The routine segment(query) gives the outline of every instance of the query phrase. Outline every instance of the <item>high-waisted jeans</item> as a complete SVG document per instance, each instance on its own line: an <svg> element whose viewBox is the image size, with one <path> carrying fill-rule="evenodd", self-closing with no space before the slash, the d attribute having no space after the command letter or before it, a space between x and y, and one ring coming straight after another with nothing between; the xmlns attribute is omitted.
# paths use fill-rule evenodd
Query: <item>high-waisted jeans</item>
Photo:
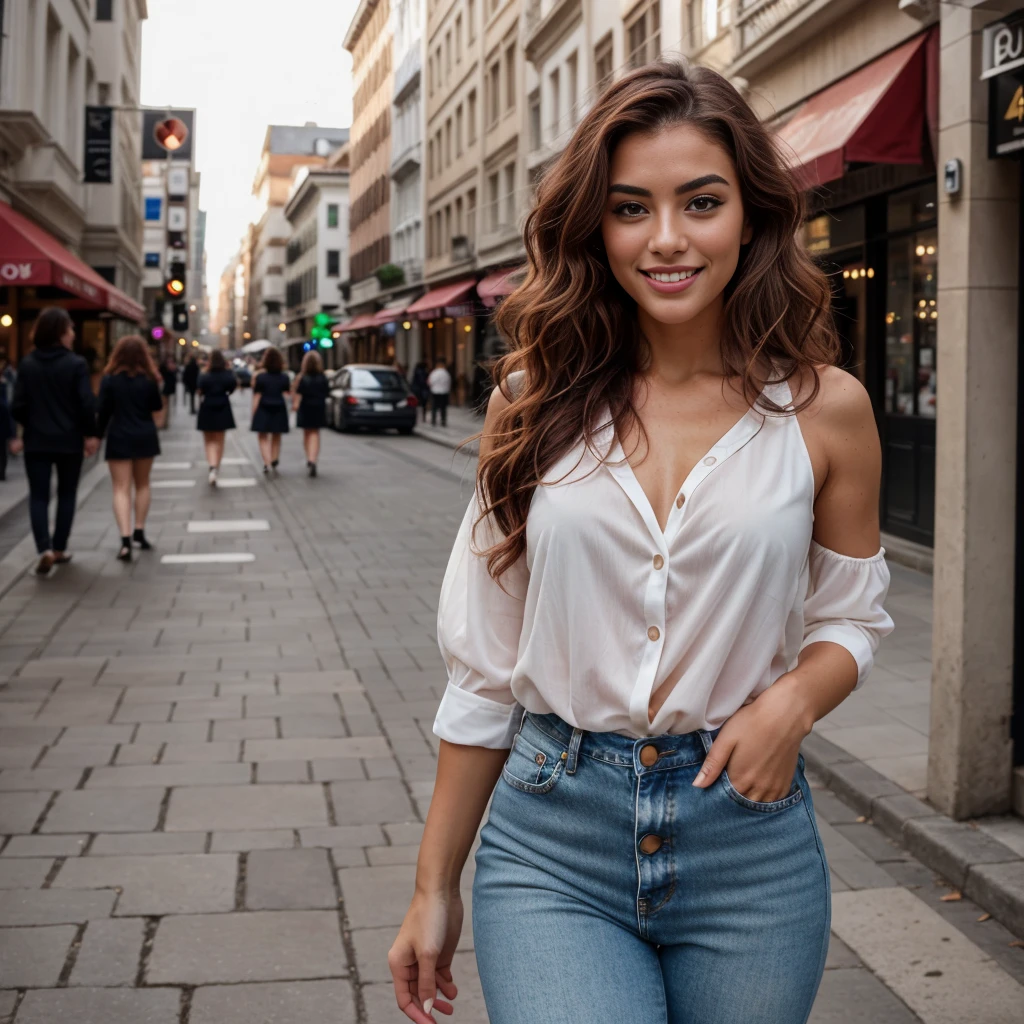
<svg viewBox="0 0 1024 1024"><path fill-rule="evenodd" d="M823 973L830 926L830 879L801 759L789 796L772 803L755 803L737 793L725 773L707 790L691 786L715 733L698 732L633 740L617 734L580 732L553 715L526 715L493 796L489 819L482 832L473 891L473 927L477 958L490 1024L805 1024Z"/></svg>

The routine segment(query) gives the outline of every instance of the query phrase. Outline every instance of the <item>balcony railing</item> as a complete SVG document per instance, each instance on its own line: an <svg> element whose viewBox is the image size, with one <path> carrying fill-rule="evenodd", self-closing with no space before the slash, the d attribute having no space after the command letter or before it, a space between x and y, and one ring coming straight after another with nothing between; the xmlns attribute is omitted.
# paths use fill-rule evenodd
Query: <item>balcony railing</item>
<svg viewBox="0 0 1024 1024"><path fill-rule="evenodd" d="M739 52L744 52L773 31L794 14L808 4L811 0L737 0L735 14L735 23L738 37L737 42Z"/></svg>

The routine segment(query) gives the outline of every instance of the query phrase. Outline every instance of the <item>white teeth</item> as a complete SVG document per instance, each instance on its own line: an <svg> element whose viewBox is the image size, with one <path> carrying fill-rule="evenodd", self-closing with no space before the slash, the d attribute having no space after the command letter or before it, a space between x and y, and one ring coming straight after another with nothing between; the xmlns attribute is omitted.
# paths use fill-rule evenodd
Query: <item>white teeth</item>
<svg viewBox="0 0 1024 1024"><path fill-rule="evenodd" d="M691 271L667 273L650 273L649 276L653 279L661 283L673 283L690 278L698 271L695 270L689 270Z"/></svg>

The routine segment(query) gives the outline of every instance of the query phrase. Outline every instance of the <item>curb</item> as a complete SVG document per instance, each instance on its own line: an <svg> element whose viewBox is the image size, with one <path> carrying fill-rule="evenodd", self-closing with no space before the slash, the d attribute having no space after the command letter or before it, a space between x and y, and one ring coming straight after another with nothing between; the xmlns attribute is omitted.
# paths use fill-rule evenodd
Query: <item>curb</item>
<svg viewBox="0 0 1024 1024"><path fill-rule="evenodd" d="M937 872L1016 935L1024 935L1024 857L971 824L955 821L905 791L897 784L822 737L811 733L800 746L807 765L839 797L866 817L927 867Z"/></svg>

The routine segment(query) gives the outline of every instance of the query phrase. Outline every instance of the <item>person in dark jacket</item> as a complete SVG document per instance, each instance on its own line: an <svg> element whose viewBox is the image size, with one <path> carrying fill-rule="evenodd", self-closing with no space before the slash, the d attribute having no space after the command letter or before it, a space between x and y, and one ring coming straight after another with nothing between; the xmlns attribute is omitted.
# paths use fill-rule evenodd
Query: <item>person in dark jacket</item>
<svg viewBox="0 0 1024 1024"><path fill-rule="evenodd" d="M209 467L208 479L211 486L216 486L225 444L226 431L236 428L229 397L237 386L236 376L227 366L223 353L215 349L210 356L207 369L198 379L197 388L201 396L201 402L197 419L197 429L203 431L205 451Z"/></svg>
<svg viewBox="0 0 1024 1024"><path fill-rule="evenodd" d="M8 361L7 350L0 346L0 481L6 480L8 449L15 454L21 450L21 443L17 436L17 426L11 414L10 401L15 379L15 374Z"/></svg>
<svg viewBox="0 0 1024 1024"><path fill-rule="evenodd" d="M162 414L163 403L160 388L161 377L143 339L138 336L125 336L117 342L104 372L99 395L98 434L107 438L105 455L112 481L114 515L120 532L121 546L116 558L125 562L132 561L132 540L144 551L152 547L143 533L151 499L150 476L154 458L161 453L154 414ZM135 487L135 528L132 534L132 483Z"/></svg>
<svg viewBox="0 0 1024 1024"><path fill-rule="evenodd" d="M53 307L42 310L32 328L33 348L20 364L11 411L15 420L23 426L25 462L30 491L30 518L39 557L36 574L47 577L55 565L71 561L66 549L75 513L77 490L84 455L91 456L97 451L96 407L85 360L71 351L75 336L73 321L65 310ZM51 474L55 467L57 472L57 508L54 532L51 537L48 521L48 509Z"/></svg>
<svg viewBox="0 0 1024 1024"><path fill-rule="evenodd" d="M200 368L198 360L194 355L188 361L182 372L182 380L185 393L188 397L190 414L194 415L196 412L195 403L198 380L200 375Z"/></svg>
<svg viewBox="0 0 1024 1024"><path fill-rule="evenodd" d="M306 456L308 476L317 477L317 463L320 447L320 430L326 426L326 404L329 392L329 383L324 373L321 359L318 353L311 351L304 356L299 377L296 383L292 409L297 409L296 426L304 430L303 443Z"/></svg>
<svg viewBox="0 0 1024 1024"><path fill-rule="evenodd" d="M289 413L285 396L291 389L291 380L284 371L283 357L278 349L271 347L265 350L260 364L261 368L253 379L253 406L251 430L258 433L258 442L264 465L264 475L269 476L272 471L276 473L279 460L282 434L289 432Z"/></svg>
<svg viewBox="0 0 1024 1024"><path fill-rule="evenodd" d="M162 381L162 393L164 397L164 414L163 418L164 426L170 425L171 411L175 398L177 390L178 372L177 365L173 357L167 357L161 365L160 370Z"/></svg>
<svg viewBox="0 0 1024 1024"><path fill-rule="evenodd" d="M412 392L417 399L422 410L423 423L426 421L429 397L429 389L427 385L428 369L428 364L422 360L415 365L410 386Z"/></svg>

